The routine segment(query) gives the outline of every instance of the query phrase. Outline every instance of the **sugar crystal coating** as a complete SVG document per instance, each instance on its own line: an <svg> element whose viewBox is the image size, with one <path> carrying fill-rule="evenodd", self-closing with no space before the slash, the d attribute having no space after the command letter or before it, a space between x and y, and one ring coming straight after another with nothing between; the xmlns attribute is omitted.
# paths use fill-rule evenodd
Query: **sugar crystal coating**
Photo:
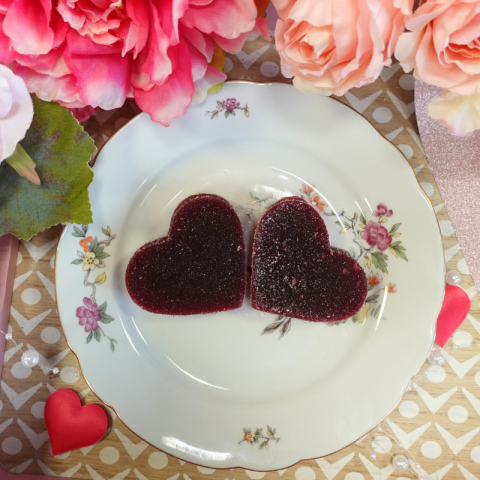
<svg viewBox="0 0 480 480"><path fill-rule="evenodd" d="M126 287L134 302L144 309L153 313L176 315L186 315L218 312L239 308L243 302L245 286L245 250L243 233L240 221L234 210L226 200L216 195L201 194L189 197L179 204L172 217L168 236L158 239L143 246L132 256L126 271Z"/></svg>
<svg viewBox="0 0 480 480"><path fill-rule="evenodd" d="M329 322L344 320L356 314L363 305L367 294L367 278L361 266L346 252L330 246L328 233L324 221L312 206L299 197L288 197L281 200L264 213L258 224L253 244L251 290L251 303L254 309L304 320Z"/></svg>

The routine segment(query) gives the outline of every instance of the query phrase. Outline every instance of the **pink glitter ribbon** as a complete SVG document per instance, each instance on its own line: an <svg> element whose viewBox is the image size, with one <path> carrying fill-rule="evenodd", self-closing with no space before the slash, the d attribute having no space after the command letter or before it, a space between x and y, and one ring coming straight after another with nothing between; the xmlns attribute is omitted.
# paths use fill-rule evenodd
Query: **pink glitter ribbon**
<svg viewBox="0 0 480 480"><path fill-rule="evenodd" d="M475 132L471 137L457 137L450 134L445 127L427 115L427 102L431 99L440 95L440 89L416 80L415 85L415 104L417 121L420 135L430 166L461 248L469 270L478 289L480 282L480 131Z"/></svg>

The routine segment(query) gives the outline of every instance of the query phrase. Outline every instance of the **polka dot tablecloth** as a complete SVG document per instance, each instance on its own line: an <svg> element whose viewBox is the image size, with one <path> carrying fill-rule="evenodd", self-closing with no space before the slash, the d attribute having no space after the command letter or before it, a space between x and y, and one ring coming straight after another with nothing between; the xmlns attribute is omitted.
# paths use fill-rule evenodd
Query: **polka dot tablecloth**
<svg viewBox="0 0 480 480"><path fill-rule="evenodd" d="M9 471L99 480L178 480L202 479L223 480L282 480L347 480L415 478L413 469L425 480L480 479L480 322L479 299L423 151L417 131L414 112L413 79L396 64L383 70L381 77L374 84L349 92L342 100L370 120L382 134L399 147L413 167L420 183L431 200L439 221L448 269L459 270L463 286L471 298L473 307L466 319L449 341L444 352L445 365L434 367L424 366L414 380L404 399L382 424L382 431L375 431L360 441L326 458L304 461L285 470L263 473L238 469L218 471L189 464L159 451L136 436L107 409L111 420L108 435L95 445L52 458L43 416L45 402L50 394L59 388L72 388L86 403L99 403L79 373L77 360L69 349L61 332L54 299L54 258L61 227L52 228L20 244L9 326L9 330L18 344L7 342L0 393L0 465ZM280 72L278 54L273 45L252 34L241 52L226 59L225 69L230 78L260 81L285 81ZM129 103L117 111L101 111L85 125L99 148L117 130L139 111L134 104ZM411 452L420 466L403 473L394 471L391 457L404 452L398 443ZM20 363L21 349L34 348L40 353L42 367L26 368ZM60 370L56 376L50 370L55 367Z"/></svg>

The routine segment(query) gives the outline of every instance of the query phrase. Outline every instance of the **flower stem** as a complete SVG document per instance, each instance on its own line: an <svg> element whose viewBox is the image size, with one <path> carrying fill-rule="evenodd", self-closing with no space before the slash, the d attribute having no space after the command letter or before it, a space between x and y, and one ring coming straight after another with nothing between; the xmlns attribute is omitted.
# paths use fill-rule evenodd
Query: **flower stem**
<svg viewBox="0 0 480 480"><path fill-rule="evenodd" d="M112 342L118 344L118 342L114 339L113 339L106 334L102 328L98 325L98 328L102 334Z"/></svg>
<svg viewBox="0 0 480 480"><path fill-rule="evenodd" d="M349 224L349 225L352 230L354 237L354 241L359 247L360 251L359 255L354 259L358 262L372 250L375 246L366 247L361 243L358 230L356 226L357 221L359 216L355 212L353 217L349 217L343 210L338 214L333 211L329 213L325 211L324 215L328 216L332 216L341 217L345 219Z"/></svg>

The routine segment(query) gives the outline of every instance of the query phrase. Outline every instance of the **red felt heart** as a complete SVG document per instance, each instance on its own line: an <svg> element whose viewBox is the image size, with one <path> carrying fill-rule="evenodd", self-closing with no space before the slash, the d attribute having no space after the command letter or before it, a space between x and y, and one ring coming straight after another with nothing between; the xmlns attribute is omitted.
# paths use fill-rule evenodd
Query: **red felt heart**
<svg viewBox="0 0 480 480"><path fill-rule="evenodd" d="M44 416L50 440L52 452L53 456L73 450L88 446L97 442L106 434L108 423L106 412L98 405L88 405L82 406L80 399L76 393L71 390L66 389L62 389L53 393L47 400L44 411Z"/></svg>
<svg viewBox="0 0 480 480"><path fill-rule="evenodd" d="M435 342L442 347L443 347L452 334L463 321L470 310L471 303L467 294L462 288L457 286L447 285L445 289L445 294L443 303L437 321L437 326Z"/></svg>
<svg viewBox="0 0 480 480"><path fill-rule="evenodd" d="M257 227L253 246L251 292L251 304L256 309L279 315L313 321L335 321L347 319L357 313L364 303L367 295L367 278L361 266L346 252L330 246L328 232L322 219L315 209L302 199L297 197L289 197L281 200L264 213Z"/></svg>
<svg viewBox="0 0 480 480"><path fill-rule="evenodd" d="M242 227L236 212L226 200L216 195L202 194L189 197L178 206L172 217L168 236L146 244L135 252L128 265L125 278L127 289L134 302L144 309L153 313L176 315L186 315L217 312L235 309L242 306L245 289L245 251Z"/></svg>

